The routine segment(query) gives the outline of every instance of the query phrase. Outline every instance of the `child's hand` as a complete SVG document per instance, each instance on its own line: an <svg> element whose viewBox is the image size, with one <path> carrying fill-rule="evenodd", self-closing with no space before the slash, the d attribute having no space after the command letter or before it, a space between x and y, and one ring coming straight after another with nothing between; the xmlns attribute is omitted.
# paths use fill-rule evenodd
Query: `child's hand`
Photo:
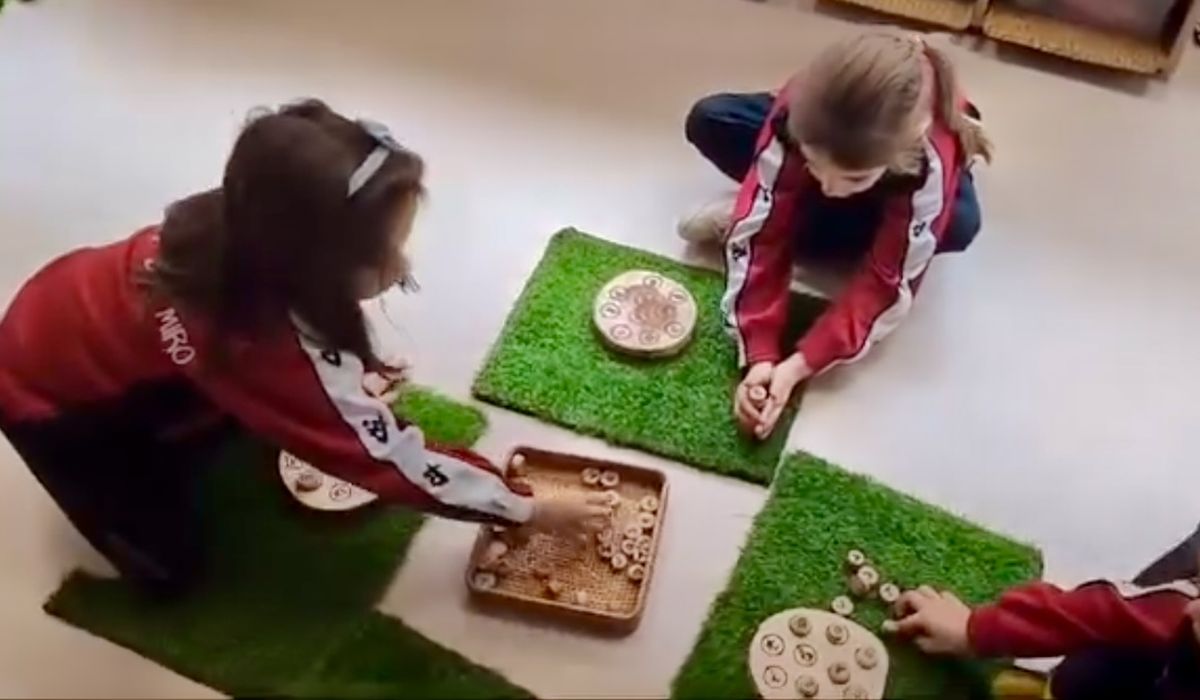
<svg viewBox="0 0 1200 700"><path fill-rule="evenodd" d="M565 535L584 535L602 529L611 514L603 493L593 493L586 496L575 494L536 498L532 515L526 527L534 531Z"/></svg>
<svg viewBox="0 0 1200 700"><path fill-rule="evenodd" d="M765 393L769 393L769 385L774 368L774 364L770 362L760 362L751 366L744 378L735 390L734 403L734 414L739 424L743 430L757 434L757 429L762 420L762 413L765 406L765 401L755 401L750 395L753 388L758 387Z"/></svg>
<svg viewBox="0 0 1200 700"><path fill-rule="evenodd" d="M759 423L755 428L755 435L760 439L765 439L773 432L779 419L786 408L797 385L804 381L812 374L803 355L795 353L775 367L771 374L768 397L761 412Z"/></svg>
<svg viewBox="0 0 1200 700"><path fill-rule="evenodd" d="M898 621L886 621L883 627L884 631L911 638L920 649L926 653L965 656L971 652L968 636L968 624L972 609L950 592L937 592L932 587L923 585L917 589L904 593L897 603L905 616Z"/></svg>

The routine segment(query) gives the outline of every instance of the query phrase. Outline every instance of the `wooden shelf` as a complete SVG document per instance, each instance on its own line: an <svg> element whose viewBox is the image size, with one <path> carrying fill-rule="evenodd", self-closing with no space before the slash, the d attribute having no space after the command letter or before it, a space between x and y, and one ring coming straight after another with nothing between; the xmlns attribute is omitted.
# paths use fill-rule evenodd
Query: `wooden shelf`
<svg viewBox="0 0 1200 700"><path fill-rule="evenodd" d="M976 12L976 0L840 0L841 2L888 14L900 16L926 23L958 30L964 30L971 26Z"/></svg>
<svg viewBox="0 0 1200 700"><path fill-rule="evenodd" d="M1172 51L1161 42L1073 24L1051 17L1000 5L993 5L986 15L983 24L984 34L995 39L1024 46L1071 59L1122 70L1151 75L1168 71L1171 67Z"/></svg>

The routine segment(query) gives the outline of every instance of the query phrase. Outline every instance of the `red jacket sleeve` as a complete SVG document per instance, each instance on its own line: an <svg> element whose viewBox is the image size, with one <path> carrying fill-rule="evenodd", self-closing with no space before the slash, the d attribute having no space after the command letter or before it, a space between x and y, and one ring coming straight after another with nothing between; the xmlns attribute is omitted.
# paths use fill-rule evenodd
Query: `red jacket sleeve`
<svg viewBox="0 0 1200 700"><path fill-rule="evenodd" d="M327 350L301 332L283 332L271 342L259 342L232 349L227 362L189 362L181 368L217 407L237 418L247 428L332 475L377 494L382 499L458 519L513 524L527 521L532 514L532 500L526 490L510 483L485 459L468 451L428 450L419 427L397 420L389 406L363 388L365 372L362 360L350 353ZM169 307L155 314L176 314Z"/></svg>
<svg viewBox="0 0 1200 700"><path fill-rule="evenodd" d="M958 167L953 144L942 135L927 139L925 150L928 164L923 182L912 193L894 196L886 203L880 227L866 261L843 292L802 337L797 347L811 370L818 373L838 364L852 362L864 356L871 346L891 333L909 312L919 282L934 254L946 228L958 179Z"/></svg>
<svg viewBox="0 0 1200 700"><path fill-rule="evenodd" d="M780 92L759 135L756 160L742 182L733 214L730 232L725 243L726 288L721 304L725 324L736 342L739 365L744 366L763 361L779 361L781 354L781 333L786 323L793 256L793 235L800 192L799 179L806 176L802 157L788 149L775 131L775 120L787 105L787 87Z"/></svg>
<svg viewBox="0 0 1200 700"><path fill-rule="evenodd" d="M968 622L968 635L973 650L982 657L1044 657L1065 655L1089 646L1112 644L1140 647L1168 647L1185 620L1184 607L1200 595L1200 589L1191 581L1179 581L1149 588L1108 581L1095 581L1068 591L1040 582L1009 591L994 604L976 608Z"/></svg>

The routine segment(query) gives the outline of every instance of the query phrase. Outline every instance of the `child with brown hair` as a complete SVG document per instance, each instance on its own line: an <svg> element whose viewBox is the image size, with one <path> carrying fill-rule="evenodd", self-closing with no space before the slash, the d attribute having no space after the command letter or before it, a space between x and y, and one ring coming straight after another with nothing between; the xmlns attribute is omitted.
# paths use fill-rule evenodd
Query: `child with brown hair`
<svg viewBox="0 0 1200 700"><path fill-rule="evenodd" d="M761 439L770 434L797 384L836 365L855 361L895 328L907 312L933 255L967 249L980 228L980 215L969 167L975 157L991 160L992 148L973 107L964 99L947 56L914 37L873 32L835 43L775 94L725 94L706 97L693 106L686 123L687 139L725 174L742 183L735 201L714 202L680 223L680 235L690 241L723 240L727 285L721 307L745 374L734 395L734 411L741 425ZM793 264L797 260L855 260L860 267L845 289L793 348L781 347Z"/></svg>
<svg viewBox="0 0 1200 700"><path fill-rule="evenodd" d="M74 526L126 576L161 594L179 592L197 579L203 561L191 485L200 449L212 443L213 427L229 419L338 477L378 494L381 500L459 519L550 529L574 529L606 511L598 503L540 498L474 453L426 446L420 429L396 418L386 403L365 388L375 373L389 373L374 351L359 302L410 280L403 252L423 190L423 163L417 155L398 144L381 124L346 119L318 100L307 100L252 118L235 142L221 186L170 205L163 222L110 245L74 251L52 262L24 285L0 322L0 428Z"/></svg>

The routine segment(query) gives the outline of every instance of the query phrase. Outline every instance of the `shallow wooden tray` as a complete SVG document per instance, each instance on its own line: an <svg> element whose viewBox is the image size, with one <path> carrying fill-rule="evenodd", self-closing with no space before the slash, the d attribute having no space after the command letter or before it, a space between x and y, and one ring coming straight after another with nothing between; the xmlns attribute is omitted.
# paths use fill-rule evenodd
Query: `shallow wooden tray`
<svg viewBox="0 0 1200 700"><path fill-rule="evenodd" d="M618 533L639 511L638 501L649 494L658 498L657 523L649 534L651 542L643 579L639 582L631 581L623 571L614 571L609 563L599 557L594 536L585 544L539 534L512 548L505 558L509 568L493 588L484 589L474 586L473 576L489 542L499 535L489 526L482 527L473 548L466 571L466 582L473 599L480 604L585 624L610 633L626 634L635 630L642 617L653 575L667 504L668 487L665 475L661 471L523 446L513 449L508 462L511 466L514 457L522 454L527 478L536 493L571 491L600 493L603 489L583 485L579 472L588 467L618 472L621 482L615 489L623 498L613 518ZM554 578L565 585L565 593L557 598L547 596L545 580L537 576L534 569L539 564L552 566ZM586 590L588 600L583 605L572 602L570 591Z"/></svg>
<svg viewBox="0 0 1200 700"><path fill-rule="evenodd" d="M904 17L922 22L958 30L962 30L971 26L977 12L975 0L838 0L841 2L888 14Z"/></svg>

